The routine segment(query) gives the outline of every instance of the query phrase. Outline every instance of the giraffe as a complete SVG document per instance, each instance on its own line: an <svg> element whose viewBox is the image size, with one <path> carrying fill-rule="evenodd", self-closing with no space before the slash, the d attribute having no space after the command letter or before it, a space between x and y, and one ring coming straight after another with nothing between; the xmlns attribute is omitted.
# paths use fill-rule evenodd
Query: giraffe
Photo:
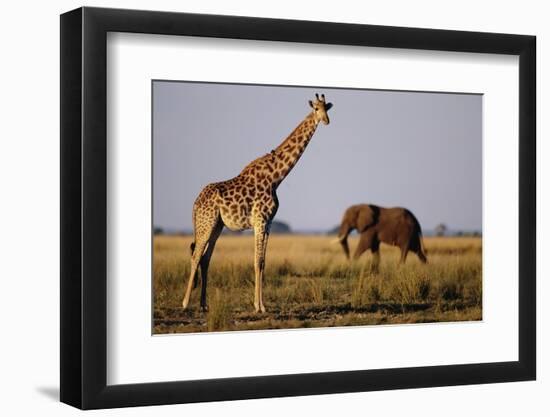
<svg viewBox="0 0 550 417"><path fill-rule="evenodd" d="M194 203L193 211L194 240L191 246L191 269L182 306L185 310L188 306L192 289L197 285L197 271L200 265L202 282L200 304L202 311L207 311L206 292L209 263L217 240L225 226L234 231L252 229L255 237L255 258L254 262L255 280L254 306L256 312L265 312L262 289L267 243L271 224L279 205L276 190L299 160L317 128L319 123L329 124L328 110L332 107L332 103L326 103L324 93L320 97L316 93L316 99L308 102L311 110L304 119L280 145L267 154L254 160L245 167L238 176L228 180L207 185L199 194Z"/></svg>

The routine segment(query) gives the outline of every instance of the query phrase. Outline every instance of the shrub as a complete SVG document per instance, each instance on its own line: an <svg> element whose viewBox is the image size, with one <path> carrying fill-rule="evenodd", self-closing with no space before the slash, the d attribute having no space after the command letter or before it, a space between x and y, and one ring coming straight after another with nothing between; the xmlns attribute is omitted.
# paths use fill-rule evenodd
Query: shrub
<svg viewBox="0 0 550 417"><path fill-rule="evenodd" d="M209 297L209 311L207 314L207 325L208 331L215 331L228 330L230 325L231 311L230 305L223 298L219 289L216 289L213 297Z"/></svg>
<svg viewBox="0 0 550 417"><path fill-rule="evenodd" d="M446 301L453 301L462 298L463 294L463 287L461 283L454 281L447 280L442 282L440 286L439 293L441 298L442 298Z"/></svg>

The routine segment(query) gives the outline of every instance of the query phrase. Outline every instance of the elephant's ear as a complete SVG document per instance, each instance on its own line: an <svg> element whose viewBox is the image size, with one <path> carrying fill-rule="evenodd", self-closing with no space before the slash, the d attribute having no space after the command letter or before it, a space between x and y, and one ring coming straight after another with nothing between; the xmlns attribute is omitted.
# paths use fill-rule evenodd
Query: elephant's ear
<svg viewBox="0 0 550 417"><path fill-rule="evenodd" d="M370 205L364 204L359 211L357 221L357 228L359 232L363 231L375 223L375 214L373 209Z"/></svg>

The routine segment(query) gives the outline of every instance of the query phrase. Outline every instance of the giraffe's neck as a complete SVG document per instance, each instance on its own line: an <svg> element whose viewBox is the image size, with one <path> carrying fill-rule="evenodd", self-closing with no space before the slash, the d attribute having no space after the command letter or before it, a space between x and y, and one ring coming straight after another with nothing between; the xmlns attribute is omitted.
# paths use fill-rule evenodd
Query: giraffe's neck
<svg viewBox="0 0 550 417"><path fill-rule="evenodd" d="M316 122L312 111L280 145L271 152L272 159L271 163L272 167L270 178L274 186L277 187L289 173L298 161L309 143L317 127L318 122Z"/></svg>

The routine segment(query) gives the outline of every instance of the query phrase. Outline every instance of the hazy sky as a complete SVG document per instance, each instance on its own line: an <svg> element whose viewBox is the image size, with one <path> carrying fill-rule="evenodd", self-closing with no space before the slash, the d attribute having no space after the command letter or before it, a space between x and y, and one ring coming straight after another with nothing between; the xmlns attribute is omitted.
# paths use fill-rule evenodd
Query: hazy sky
<svg viewBox="0 0 550 417"><path fill-rule="evenodd" d="M209 183L229 179L239 174L246 164L276 147L303 119L309 112L308 100L314 97L315 92L322 93L335 105L329 112L330 126L320 125L301 159L277 191L280 204L276 219L287 222L296 231L326 230L338 224L346 207L359 203L407 207L416 215L424 229L431 229L442 221L452 229L481 230L482 213L482 95L337 89L323 87L307 88L155 81L153 85L153 177L154 225L167 229L190 230L192 226L191 214L193 202L202 188Z"/></svg>

